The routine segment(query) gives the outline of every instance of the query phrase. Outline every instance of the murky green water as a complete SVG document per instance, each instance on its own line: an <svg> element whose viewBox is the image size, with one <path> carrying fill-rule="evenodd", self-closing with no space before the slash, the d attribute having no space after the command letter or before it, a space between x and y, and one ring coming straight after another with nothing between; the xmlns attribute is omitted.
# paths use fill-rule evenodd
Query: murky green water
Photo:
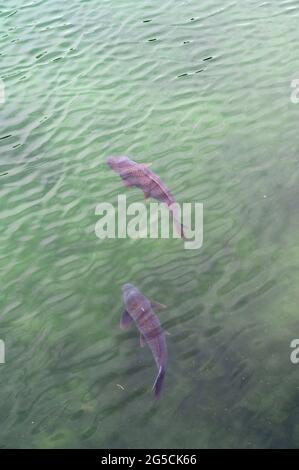
<svg viewBox="0 0 299 470"><path fill-rule="evenodd" d="M298 41L299 4L295 0L268 2L257 0L223 2L219 0L193 1L74 0L68 3L56 0L18 1L8 0L0 7L0 75L5 84L6 102L0 105L0 210L1 221L0 250L1 269L0 336L6 344L6 363L0 366L0 447L122 447L212 448L219 447L299 447L299 367L290 362L290 341L299 336L299 167L299 106L290 102L292 79L299 78ZM153 168L172 189L178 200L204 202L204 242L201 250L184 250L180 240L99 240L95 235L95 206L102 201L116 202L121 183L104 162L109 154L126 154L141 162L153 162ZM135 283L148 297L167 304L168 309L158 314L168 332L169 367L161 402L153 402L151 388L156 371L150 352L140 348L137 331L122 332L118 324L122 307L120 288L125 281ZM127 191L129 202L141 200L139 190Z"/></svg>

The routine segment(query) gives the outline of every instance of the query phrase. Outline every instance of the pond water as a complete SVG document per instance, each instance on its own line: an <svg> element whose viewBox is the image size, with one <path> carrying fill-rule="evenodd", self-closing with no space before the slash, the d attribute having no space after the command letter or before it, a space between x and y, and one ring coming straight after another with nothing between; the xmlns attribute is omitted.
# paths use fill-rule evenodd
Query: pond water
<svg viewBox="0 0 299 470"><path fill-rule="evenodd" d="M7 0L0 10L0 75L6 98L0 102L0 267L1 271L0 337L5 343L5 364L0 365L0 447L103 448L208 448L299 447L299 366L290 361L290 342L299 336L299 133L299 105L291 101L291 81L298 78L299 4L296 0L190 1L76 0L67 3L57 0ZM116 203L120 191L131 202L144 201L139 189L127 190L106 164L107 156L126 154L140 163L152 162L152 168L172 190L178 202L190 201L204 203L203 246L196 250L186 250L180 239L100 239L95 236L96 206L102 202ZM157 312L167 335L169 363L161 399L155 402L151 389L157 371L150 350L140 347L137 329L123 331L118 327L122 307L121 287L126 281L135 284L149 298L166 304L168 309Z"/></svg>

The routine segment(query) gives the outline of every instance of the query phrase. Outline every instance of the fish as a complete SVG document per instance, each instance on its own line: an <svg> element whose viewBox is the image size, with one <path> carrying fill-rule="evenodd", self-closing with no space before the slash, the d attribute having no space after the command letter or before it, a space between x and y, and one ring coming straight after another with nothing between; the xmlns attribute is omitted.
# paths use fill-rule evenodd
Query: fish
<svg viewBox="0 0 299 470"><path fill-rule="evenodd" d="M151 301L141 293L139 289L132 284L127 283L122 286L123 299L125 308L121 315L120 326L123 329L128 329L134 322L140 334L140 346L148 345L152 353L156 363L158 371L153 387L155 398L160 398L162 387L166 373L167 363L167 348L165 332L161 326L158 316L155 314L154 309L163 308L167 306L158 302Z"/></svg>
<svg viewBox="0 0 299 470"><path fill-rule="evenodd" d="M184 226L180 221L180 216L176 201L170 190L168 188L163 182L159 176L149 169L150 164L140 164L132 160L126 156L111 156L107 158L107 163L113 171L120 175L124 183L125 187L136 187L140 189L144 192L145 199L151 197L166 204L173 217L176 228L181 238L186 239L184 230Z"/></svg>

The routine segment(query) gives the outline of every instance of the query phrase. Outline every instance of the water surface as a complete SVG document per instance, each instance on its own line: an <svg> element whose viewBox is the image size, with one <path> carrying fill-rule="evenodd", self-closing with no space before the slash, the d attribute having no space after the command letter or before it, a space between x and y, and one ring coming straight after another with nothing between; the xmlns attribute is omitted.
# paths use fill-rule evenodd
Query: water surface
<svg viewBox="0 0 299 470"><path fill-rule="evenodd" d="M290 102L291 81L298 76L299 4L294 0L264 1L176 0L141 2L130 0L17 1L7 0L0 10L0 75L5 84L6 102L0 105L0 262L1 269L0 336L6 343L6 364L0 366L0 447L133 448L298 447L299 438L299 367L290 363L290 341L299 336L299 265L298 216L299 106ZM105 164L107 155L127 154L142 163L148 162L173 191L179 202L196 201L204 203L204 244L200 250L184 250L180 240L99 240L94 234L96 205L103 201L116 202L121 183ZM156 370L149 350L140 348L137 331L120 332L119 319L122 307L120 289L124 281L136 284L148 297L166 304L169 308L158 315L168 333L169 369L160 403L153 401L151 389ZM139 191L127 192L129 203L141 200Z"/></svg>

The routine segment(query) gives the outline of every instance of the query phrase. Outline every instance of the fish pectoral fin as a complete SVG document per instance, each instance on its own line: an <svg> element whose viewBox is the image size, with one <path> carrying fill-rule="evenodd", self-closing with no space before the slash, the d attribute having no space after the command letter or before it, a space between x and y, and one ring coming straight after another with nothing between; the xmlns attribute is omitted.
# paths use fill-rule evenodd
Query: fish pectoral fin
<svg viewBox="0 0 299 470"><path fill-rule="evenodd" d="M149 198L151 194L150 191L144 190L143 193L144 191L144 195L145 199L148 199Z"/></svg>
<svg viewBox="0 0 299 470"><path fill-rule="evenodd" d="M142 166L146 168L151 167L149 166L153 166L152 165L151 161L150 163L143 163Z"/></svg>
<svg viewBox="0 0 299 470"><path fill-rule="evenodd" d="M123 185L128 188L131 188L132 186L130 182L128 180L124 179L123 180Z"/></svg>
<svg viewBox="0 0 299 470"><path fill-rule="evenodd" d="M144 336L141 334L140 335L140 346L143 347L146 345L146 341Z"/></svg>
<svg viewBox="0 0 299 470"><path fill-rule="evenodd" d="M167 306L161 303L154 301L152 301L151 304L152 308L155 309L166 309L167 307Z"/></svg>
<svg viewBox="0 0 299 470"><path fill-rule="evenodd" d="M120 325L121 329L127 329L132 325L133 321L132 317L130 315L127 311L128 310L124 310L121 316Z"/></svg>

